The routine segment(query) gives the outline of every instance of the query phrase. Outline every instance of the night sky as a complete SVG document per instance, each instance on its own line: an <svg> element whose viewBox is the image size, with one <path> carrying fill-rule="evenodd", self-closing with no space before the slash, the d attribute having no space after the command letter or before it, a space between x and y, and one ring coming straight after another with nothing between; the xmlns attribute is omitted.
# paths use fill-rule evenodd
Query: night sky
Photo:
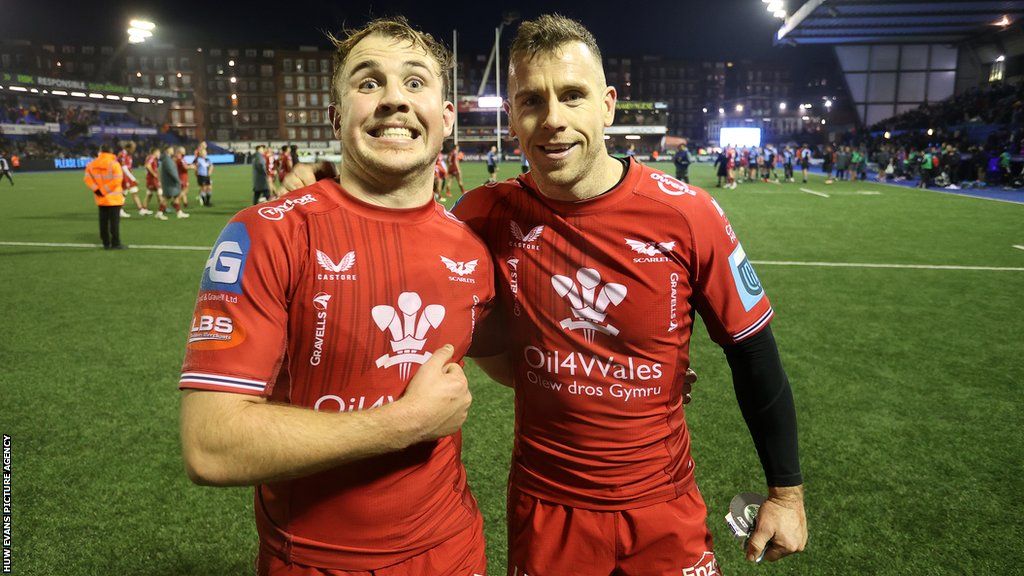
<svg viewBox="0 0 1024 576"><path fill-rule="evenodd" d="M323 31L336 31L347 25L356 27L372 17L403 14L419 27L450 42L453 27L459 30L459 51L487 52L493 42L493 31L505 11L516 10L526 19L552 10L580 20L594 33L605 54L631 56L653 54L677 58L734 59L742 58L799 60L799 54L811 54L815 48L774 48L771 40L781 21L770 17L759 0L709 0L698 2L674 0L603 2L574 1L460 2L416 2L399 0L350 2L282 0L276 2L186 1L173 2L106 0L100 2L55 0L39 2L22 0L1 3L0 37L50 43L117 45L124 41L128 20L135 16L147 17L158 24L158 42L181 46L264 47L292 48L301 44L326 46ZM506 44L512 38L503 34Z"/></svg>

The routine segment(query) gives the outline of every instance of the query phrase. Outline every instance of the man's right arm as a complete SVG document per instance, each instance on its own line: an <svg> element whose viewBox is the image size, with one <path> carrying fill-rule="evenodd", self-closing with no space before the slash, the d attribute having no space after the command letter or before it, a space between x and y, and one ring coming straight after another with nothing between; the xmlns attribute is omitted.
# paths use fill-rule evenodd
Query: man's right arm
<svg viewBox="0 0 1024 576"><path fill-rule="evenodd" d="M466 378L460 367L450 361L454 349L449 345L439 350L419 369L402 397L394 403L370 410L338 413L320 412L306 408L268 402L265 398L233 393L189 390L184 393L181 409L181 435L184 458L189 477L197 484L216 486L240 486L279 481L300 477L376 455L398 451L416 443L433 440L457 432L466 418L471 399Z"/></svg>

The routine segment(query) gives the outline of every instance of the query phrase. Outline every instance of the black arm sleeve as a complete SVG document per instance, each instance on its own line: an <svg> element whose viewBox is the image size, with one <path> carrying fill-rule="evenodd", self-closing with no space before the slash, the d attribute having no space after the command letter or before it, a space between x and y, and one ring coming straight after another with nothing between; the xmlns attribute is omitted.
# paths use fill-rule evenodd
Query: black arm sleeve
<svg viewBox="0 0 1024 576"><path fill-rule="evenodd" d="M732 372L735 392L742 414L750 432L762 465L768 486L777 487L795 486L803 483L799 461L796 413L791 389L786 375L783 369L771 328L767 326L756 335L741 343L723 348Z"/></svg>

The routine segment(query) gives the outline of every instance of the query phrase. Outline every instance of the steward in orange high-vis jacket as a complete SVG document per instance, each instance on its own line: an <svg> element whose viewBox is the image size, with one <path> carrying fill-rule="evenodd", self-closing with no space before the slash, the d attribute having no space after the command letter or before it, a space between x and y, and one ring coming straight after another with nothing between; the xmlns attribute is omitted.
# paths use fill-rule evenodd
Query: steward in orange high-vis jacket
<svg viewBox="0 0 1024 576"><path fill-rule="evenodd" d="M85 170L84 182L93 193L96 204L99 208L100 235L102 240L104 249L122 249L127 247L121 244L119 234L120 213L125 201L122 188L122 182L123 174L121 166L112 152L110 145L105 144L100 146L100 154L88 164Z"/></svg>

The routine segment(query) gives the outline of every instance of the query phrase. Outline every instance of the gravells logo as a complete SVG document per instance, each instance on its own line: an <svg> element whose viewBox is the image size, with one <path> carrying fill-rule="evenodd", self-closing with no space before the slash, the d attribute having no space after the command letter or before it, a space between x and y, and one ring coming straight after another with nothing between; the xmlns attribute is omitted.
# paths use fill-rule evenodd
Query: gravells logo
<svg viewBox="0 0 1024 576"><path fill-rule="evenodd" d="M560 324L566 330L582 330L586 340L592 343L595 331L614 336L620 332L616 327L606 322L607 310L610 305L618 305L624 300L628 288L621 284L611 283L601 286L601 274L594 268L580 268L575 276L578 284L566 276L556 275L552 277L553 288L559 296L568 300L574 318L563 319Z"/></svg>
<svg viewBox="0 0 1024 576"><path fill-rule="evenodd" d="M721 576L716 559L713 552L705 551L699 560L689 568L685 568L681 571L683 576Z"/></svg>
<svg viewBox="0 0 1024 576"><path fill-rule="evenodd" d="M317 280L356 280L356 274L343 274L354 267L356 260L355 251L351 251L346 254L336 263L325 253L317 248L316 253L317 262L322 271L317 273Z"/></svg>
<svg viewBox="0 0 1024 576"><path fill-rule="evenodd" d="M761 283L743 249L740 243L729 257L729 263L736 288L741 298L745 311L751 310L764 296L764 292Z"/></svg>
<svg viewBox="0 0 1024 576"><path fill-rule="evenodd" d="M510 228L511 238L509 245L515 247L531 250L540 250L540 245L534 242L539 240L544 230L545 226L539 225L533 228L528 232L524 234L520 225L516 222L510 220Z"/></svg>
<svg viewBox="0 0 1024 576"><path fill-rule="evenodd" d="M231 222L223 229L206 263L200 287L200 291L217 291L230 292L238 294L242 294L242 281L247 254L250 247L250 239L245 224L238 222Z"/></svg>
<svg viewBox="0 0 1024 576"><path fill-rule="evenodd" d="M513 304L513 314L517 317L521 315L521 308L518 295L519 288L518 283L518 270L519 258L508 258L506 262L509 269L509 278L510 290L512 294Z"/></svg>
<svg viewBox="0 0 1024 576"><path fill-rule="evenodd" d="M650 177L657 182L661 191L671 196L680 196L687 195L696 196L696 191L692 190L687 184L669 175L657 172L651 172Z"/></svg>
<svg viewBox="0 0 1024 576"><path fill-rule="evenodd" d="M426 335L430 329L439 327L443 321L446 313L445 307L436 303L423 308L421 297L416 292L404 292L399 295L396 308L386 305L374 306L371 311L373 319L380 330L390 335L391 354L385 354L376 359L377 368L388 368L398 365L400 377L405 380L409 378L412 364L422 364L433 355L423 350L426 342Z"/></svg>
<svg viewBox="0 0 1024 576"><path fill-rule="evenodd" d="M469 276L474 272L478 264L478 259L466 262L458 262L444 256L440 256L440 260L450 272L456 276L449 276L449 280L454 282L469 283L476 283L475 279Z"/></svg>
<svg viewBox="0 0 1024 576"><path fill-rule="evenodd" d="M327 318L328 305L331 298L330 294L319 292L313 299L313 304L315 311L315 316L313 350L308 362L313 366L317 366L321 363L325 337Z"/></svg>
<svg viewBox="0 0 1024 576"><path fill-rule="evenodd" d="M188 348L194 350L220 350L234 347L244 342L246 335L244 329L239 325L232 318L221 311L205 308L196 312L193 317L188 340Z"/></svg>
<svg viewBox="0 0 1024 576"><path fill-rule="evenodd" d="M264 206L258 209L258 214L265 219L273 221L278 221L283 219L286 213L292 210L297 206L308 204L317 201L316 197L311 194L307 194L301 197L293 199L289 198L282 201L277 204L268 206Z"/></svg>

